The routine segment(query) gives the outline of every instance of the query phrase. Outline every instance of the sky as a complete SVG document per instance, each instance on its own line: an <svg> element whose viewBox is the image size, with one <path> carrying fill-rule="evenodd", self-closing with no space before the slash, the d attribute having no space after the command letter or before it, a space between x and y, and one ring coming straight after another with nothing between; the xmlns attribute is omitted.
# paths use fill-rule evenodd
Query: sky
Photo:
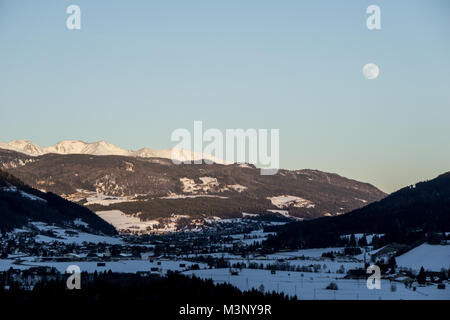
<svg viewBox="0 0 450 320"><path fill-rule="evenodd" d="M116 1L60 0L26 1L0 0L0 142L27 139L46 147L67 138L91 142L104 140L127 149L151 148L160 149L173 147L176 143L169 139L176 128L193 129L193 121L202 120L204 128L280 129L280 167L290 169L318 169L371 183L388 193L450 170L450 2L446 0L344 0L270 0L200 0ZM81 30L68 30L66 8L73 3L81 8ZM366 8L374 4L381 8L381 30L368 30ZM376 63L381 70L378 79L366 80L361 71L366 63Z"/></svg>

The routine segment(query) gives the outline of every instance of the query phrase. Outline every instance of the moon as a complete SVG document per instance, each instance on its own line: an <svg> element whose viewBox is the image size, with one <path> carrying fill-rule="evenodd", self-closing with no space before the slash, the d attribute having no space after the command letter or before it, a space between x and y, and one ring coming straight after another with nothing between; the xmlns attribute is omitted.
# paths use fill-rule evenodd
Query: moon
<svg viewBox="0 0 450 320"><path fill-rule="evenodd" d="M369 63L364 66L362 70L363 74L364 75L366 79L371 80L376 79L379 75L380 71L378 66L377 65L373 63Z"/></svg>

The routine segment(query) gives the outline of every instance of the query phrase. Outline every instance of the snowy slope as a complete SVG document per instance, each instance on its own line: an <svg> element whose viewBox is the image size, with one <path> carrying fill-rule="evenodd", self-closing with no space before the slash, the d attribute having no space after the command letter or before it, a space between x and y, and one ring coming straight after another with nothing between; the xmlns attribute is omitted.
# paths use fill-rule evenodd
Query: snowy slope
<svg viewBox="0 0 450 320"><path fill-rule="evenodd" d="M64 228L51 225L41 222L32 222L32 224L41 231L51 231L54 236L50 237L50 236L40 234L35 237L35 242L44 242L48 243L55 242L59 242L67 244L71 244L72 243L81 245L85 242L90 243L105 243L115 245L123 244L123 240L118 237L99 235L79 231L74 229L68 228Z"/></svg>
<svg viewBox="0 0 450 320"><path fill-rule="evenodd" d="M423 244L415 248L396 258L397 264L400 267L410 268L417 271L423 266L425 270L434 271L439 271L443 268L450 269L450 245L435 245Z"/></svg>
<svg viewBox="0 0 450 320"><path fill-rule="evenodd" d="M30 200L38 201L47 202L47 201L41 198L23 191L14 186L10 186L12 187L6 187L0 188L0 191L8 192L19 193L21 196Z"/></svg>
<svg viewBox="0 0 450 320"><path fill-rule="evenodd" d="M242 269L237 276L231 276L228 269L202 269L182 272L187 275L194 275L203 279L211 279L217 284L228 283L243 290L256 289L262 289L266 292L282 292L290 296L296 296L300 300L402 300L449 300L450 288L447 286L445 290L438 290L435 285L420 287L413 291L412 289L406 288L403 284L397 283L395 292L391 290L392 283L385 279L381 280L381 290L368 290L366 284L366 279L345 279L342 275L333 273L316 273L284 271L277 271L276 274L271 274L269 270L249 269ZM339 290L326 290L325 288L331 281L338 285Z"/></svg>

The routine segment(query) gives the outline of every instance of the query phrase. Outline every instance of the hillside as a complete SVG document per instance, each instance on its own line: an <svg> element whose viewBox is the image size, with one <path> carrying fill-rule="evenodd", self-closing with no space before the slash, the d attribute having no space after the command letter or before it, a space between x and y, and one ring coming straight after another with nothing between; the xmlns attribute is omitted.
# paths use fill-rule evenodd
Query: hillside
<svg viewBox="0 0 450 320"><path fill-rule="evenodd" d="M450 245L431 245L425 243L403 254L396 258L397 263L399 267L409 268L414 270L419 271L422 266L425 270L429 270L433 271L438 272L444 267L450 268Z"/></svg>
<svg viewBox="0 0 450 320"><path fill-rule="evenodd" d="M8 150L0 150L0 167L4 168L34 188L55 193L68 199L82 203L96 211L117 209L129 214L141 213L141 219L147 220L157 217L165 217L174 213L195 216L235 216L245 212L258 213L275 210L271 213L307 219L321 216L342 214L382 198L386 195L372 185L345 178L338 175L314 170L281 170L274 176L262 176L256 167L244 164L223 165L219 164L205 165L173 164L171 160L160 158L147 158L111 155L103 156L76 154L65 155L49 154L34 157Z"/></svg>
<svg viewBox="0 0 450 320"><path fill-rule="evenodd" d="M9 173L0 170L0 232L8 231L26 225L31 221L35 222L39 221L51 224L64 225L73 227L87 231L101 232L108 235L113 235L117 233L114 228L88 209L64 199L52 193L44 193L29 187Z"/></svg>
<svg viewBox="0 0 450 320"><path fill-rule="evenodd" d="M360 233L386 234L390 242L403 242L415 239L420 232L424 237L426 232L450 232L450 171L432 180L404 188L379 201L341 216L317 219L298 223L292 223L278 229L278 234L266 242L267 246L279 248L284 247L291 248L314 247L323 247L335 245L341 235Z"/></svg>

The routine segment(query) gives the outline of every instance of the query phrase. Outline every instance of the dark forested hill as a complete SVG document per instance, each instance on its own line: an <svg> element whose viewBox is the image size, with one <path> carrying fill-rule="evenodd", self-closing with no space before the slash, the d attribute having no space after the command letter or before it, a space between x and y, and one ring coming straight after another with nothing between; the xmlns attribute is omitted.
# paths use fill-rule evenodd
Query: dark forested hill
<svg viewBox="0 0 450 320"><path fill-rule="evenodd" d="M336 244L340 235L356 233L382 233L388 235L391 241L401 242L407 238L409 233L420 231L424 233L429 231L442 232L450 232L450 171L432 180L418 183L413 186L406 187L390 195L382 200L340 216L323 218L286 225L280 228L277 235L266 242L267 246L278 248L284 247L290 248L332 246Z"/></svg>
<svg viewBox="0 0 450 320"><path fill-rule="evenodd" d="M26 185L21 181L7 172L0 170L0 231L9 231L15 228L24 226L30 221L40 221L48 223L74 226L74 221L77 220L88 224L91 231L99 231L105 234L112 235L116 234L114 227L109 224L85 207L76 204L66 200L52 193L45 193L34 189Z"/></svg>

